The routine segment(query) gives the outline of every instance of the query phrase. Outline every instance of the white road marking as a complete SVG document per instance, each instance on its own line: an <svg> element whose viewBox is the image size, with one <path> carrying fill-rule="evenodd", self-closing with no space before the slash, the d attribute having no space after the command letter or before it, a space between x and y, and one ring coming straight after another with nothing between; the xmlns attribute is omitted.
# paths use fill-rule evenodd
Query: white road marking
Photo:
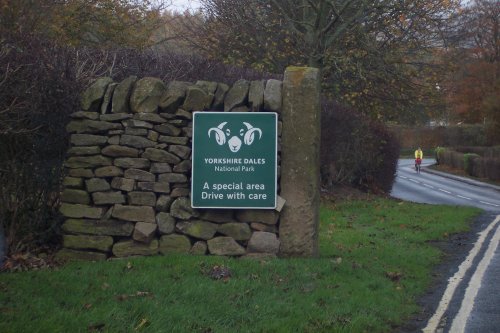
<svg viewBox="0 0 500 333"><path fill-rule="evenodd" d="M443 315L447 309L456 289L466 273L471 266L475 258L479 252L488 234L500 221L500 215L498 215L494 221L488 225L488 227L479 233L478 239L464 261L460 265L457 272L448 280L449 282L441 300L435 313L430 319L426 327L422 331L426 333L434 333L438 327Z"/></svg>
<svg viewBox="0 0 500 333"><path fill-rule="evenodd" d="M479 202L484 204L493 206L498 207L500 207L500 205L498 205L491 203L483 201L479 201Z"/></svg>
<svg viewBox="0 0 500 333"><path fill-rule="evenodd" d="M457 197L468 200L473 200L471 198L459 195L457 195Z"/></svg>
<svg viewBox="0 0 500 333"><path fill-rule="evenodd" d="M409 178L408 180L418 184L420 184L420 182L416 180Z"/></svg>
<svg viewBox="0 0 500 333"><path fill-rule="evenodd" d="M404 179L408 179L408 177L404 176L399 176Z"/></svg>
<svg viewBox="0 0 500 333"><path fill-rule="evenodd" d="M469 317L473 307L485 273L494 255L499 242L500 242L500 228L497 228L482 259L478 265L471 279L467 288L459 311L452 323L450 330L450 332L464 332ZM500 215L498 215L496 221L500 221Z"/></svg>
<svg viewBox="0 0 500 333"><path fill-rule="evenodd" d="M424 183L423 185L429 188L434 189L435 187L431 185L427 184Z"/></svg>
<svg viewBox="0 0 500 333"><path fill-rule="evenodd" d="M438 190L448 194L450 194L452 193L444 189L438 188Z"/></svg>

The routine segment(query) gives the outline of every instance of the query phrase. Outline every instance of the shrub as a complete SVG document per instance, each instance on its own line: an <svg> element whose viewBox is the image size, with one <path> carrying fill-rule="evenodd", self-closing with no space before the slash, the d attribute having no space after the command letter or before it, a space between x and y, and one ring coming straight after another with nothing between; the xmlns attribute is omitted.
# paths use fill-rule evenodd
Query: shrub
<svg viewBox="0 0 500 333"><path fill-rule="evenodd" d="M464 163L463 161L465 171L468 175L473 176L474 174L474 163L477 158L481 158L480 157L478 154L472 153L466 153L463 155Z"/></svg>
<svg viewBox="0 0 500 333"><path fill-rule="evenodd" d="M435 150L435 156L436 162L438 165L441 164L441 161L443 157L443 153L444 153L446 149L442 147L437 147Z"/></svg>
<svg viewBox="0 0 500 333"><path fill-rule="evenodd" d="M331 191L335 183L349 184L364 189L389 192L392 187L399 155L399 144L393 135L381 124L373 121L362 115L333 102L324 102L322 107L321 148L321 174L322 186Z"/></svg>

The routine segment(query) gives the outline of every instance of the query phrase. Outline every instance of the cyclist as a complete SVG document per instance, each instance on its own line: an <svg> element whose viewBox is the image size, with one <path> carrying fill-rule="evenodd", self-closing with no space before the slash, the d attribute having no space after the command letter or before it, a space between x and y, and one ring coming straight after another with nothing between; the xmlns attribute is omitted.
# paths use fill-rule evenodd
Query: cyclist
<svg viewBox="0 0 500 333"><path fill-rule="evenodd" d="M421 163L423 159L423 152L420 147L415 151L415 168L417 172L420 172Z"/></svg>

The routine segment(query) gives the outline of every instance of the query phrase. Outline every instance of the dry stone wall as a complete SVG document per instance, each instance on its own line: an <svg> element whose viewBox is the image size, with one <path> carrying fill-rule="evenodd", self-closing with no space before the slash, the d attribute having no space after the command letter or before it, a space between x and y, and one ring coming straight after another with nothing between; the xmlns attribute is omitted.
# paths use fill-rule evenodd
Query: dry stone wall
<svg viewBox="0 0 500 333"><path fill-rule="evenodd" d="M81 110L72 114L72 120L67 126L71 142L65 163L67 174L65 178L60 211L65 218L63 226L63 248L59 253L60 258L95 260L140 255L168 254L174 252L231 256L278 255L280 245L278 230L280 215L277 210L195 210L191 208L190 199L192 111L213 110L224 112L282 112L282 82L277 80L253 81L239 80L231 87L221 83L201 81L195 83L175 81L167 85L159 79L130 77L116 84L110 77L97 79L82 95Z"/></svg>

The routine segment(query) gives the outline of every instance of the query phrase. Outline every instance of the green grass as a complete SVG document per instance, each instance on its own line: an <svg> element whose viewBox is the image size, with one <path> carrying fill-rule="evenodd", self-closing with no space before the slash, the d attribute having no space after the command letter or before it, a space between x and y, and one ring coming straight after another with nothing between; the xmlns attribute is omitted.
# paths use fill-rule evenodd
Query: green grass
<svg viewBox="0 0 500 333"><path fill-rule="evenodd" d="M356 201L339 204L323 203L321 211L320 246L321 257L316 259L247 260L215 257L176 256L140 258L94 263L73 263L53 271L40 271L0 274L0 332L85 332L92 331L115 332L386 332L401 324L419 309L415 302L430 284L431 269L440 259L440 252L431 246L429 240L445 239L448 234L467 230L471 218L479 213L476 209L412 204L382 199L371 201ZM214 265L223 265L229 268L232 274L227 280L213 280L208 273Z"/></svg>

